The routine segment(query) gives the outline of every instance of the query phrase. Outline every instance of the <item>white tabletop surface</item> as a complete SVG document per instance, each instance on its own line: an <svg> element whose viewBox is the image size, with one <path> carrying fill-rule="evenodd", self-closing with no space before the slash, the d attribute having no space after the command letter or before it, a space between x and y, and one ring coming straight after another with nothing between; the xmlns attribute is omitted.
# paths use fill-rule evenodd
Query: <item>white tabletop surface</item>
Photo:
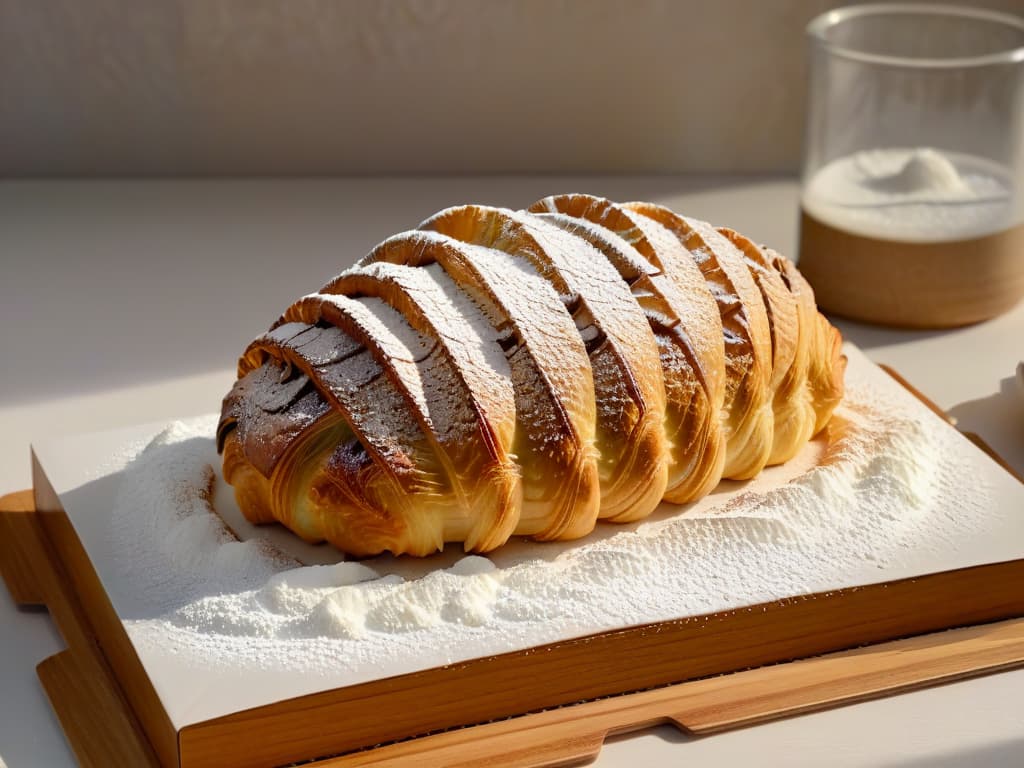
<svg viewBox="0 0 1024 768"><path fill-rule="evenodd" d="M788 254L795 251L797 184L788 178L662 177L401 178L300 181L6 182L0 185L0 409L0 493L29 486L28 443L44 437L214 411L232 378L234 357L293 298L314 289L389 234L409 227L445 205L469 201L520 206L553 191L586 191L621 199L651 199L735 228ZM597 763L602 766L673 764L729 766L1024 766L1024 672L1019 670L694 740L667 726L609 740ZM953 332L898 332L840 323L841 331L877 361L891 364L969 429L980 433L1018 469L1024 472L1024 401L1012 376L1022 355L1023 305L994 321ZM46 612L16 609L0 588L0 763L13 768L75 764L36 678L34 665L64 647Z"/></svg>

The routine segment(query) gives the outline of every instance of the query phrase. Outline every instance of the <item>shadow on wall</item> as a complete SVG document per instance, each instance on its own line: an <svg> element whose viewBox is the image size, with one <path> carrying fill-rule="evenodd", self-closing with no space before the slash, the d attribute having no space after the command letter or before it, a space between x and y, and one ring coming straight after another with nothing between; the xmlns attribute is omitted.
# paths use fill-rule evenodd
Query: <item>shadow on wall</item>
<svg viewBox="0 0 1024 768"><path fill-rule="evenodd" d="M156 380L232 368L250 340L268 328L292 301L317 289L388 236L410 228L445 206L471 202L523 207L548 194L582 190L619 199L662 200L776 243L779 238L747 221L730 218L720 196L733 185L727 178L634 177L486 178L463 177L250 183L235 181L191 182L186 181L19 183L0 186L0 230L3 234L3 278L0 282L0 325L19 331L0 335L0 406L98 390L122 388ZM780 216L767 212L765 225L770 228Z"/></svg>
<svg viewBox="0 0 1024 768"><path fill-rule="evenodd" d="M343 0L309 3L185 0L56 0L42 4L0 0L0 175L243 175L440 172L617 171L793 171L798 166L805 86L804 29L809 20L842 0L677 0L579 0L479 3L466 0ZM1021 11L1020 0L959 0L963 3Z"/></svg>

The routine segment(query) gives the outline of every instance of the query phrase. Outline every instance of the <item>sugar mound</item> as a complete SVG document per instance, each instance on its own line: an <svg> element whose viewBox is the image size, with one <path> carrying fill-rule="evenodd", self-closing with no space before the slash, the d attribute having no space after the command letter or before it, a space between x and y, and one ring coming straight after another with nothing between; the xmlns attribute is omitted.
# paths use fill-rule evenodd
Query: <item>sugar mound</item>
<svg viewBox="0 0 1024 768"><path fill-rule="evenodd" d="M913 242L944 242L983 236L1004 230L1020 222L1015 202L1019 181L1011 171L984 158L925 147L862 150L833 160L817 171L806 183L802 203L807 212L824 222L840 229L865 236Z"/></svg>
<svg viewBox="0 0 1024 768"><path fill-rule="evenodd" d="M879 168L874 153L860 152L857 158L863 167L867 168L866 182L877 189L896 194L930 193L963 198L968 198L974 195L972 188L961 176L956 167L942 152L929 148L919 148L911 151L909 155L900 159L896 168L885 167L884 161Z"/></svg>

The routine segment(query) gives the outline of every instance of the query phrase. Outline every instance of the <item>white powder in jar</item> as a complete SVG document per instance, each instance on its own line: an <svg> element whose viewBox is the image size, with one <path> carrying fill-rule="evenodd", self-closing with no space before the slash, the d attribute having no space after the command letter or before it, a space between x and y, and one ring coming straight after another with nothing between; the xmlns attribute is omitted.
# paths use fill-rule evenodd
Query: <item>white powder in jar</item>
<svg viewBox="0 0 1024 768"><path fill-rule="evenodd" d="M1021 201L1011 171L984 158L923 147L919 148L890 148L861 151L834 160L817 171L806 183L802 203L805 210L823 223L863 236L912 242L945 242L978 237L1002 231L1022 221Z"/></svg>

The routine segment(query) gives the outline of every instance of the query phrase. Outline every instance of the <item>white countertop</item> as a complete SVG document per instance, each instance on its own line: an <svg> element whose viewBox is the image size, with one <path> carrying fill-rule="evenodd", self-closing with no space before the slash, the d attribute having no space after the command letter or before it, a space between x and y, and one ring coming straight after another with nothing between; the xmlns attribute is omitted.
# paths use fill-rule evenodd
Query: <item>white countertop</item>
<svg viewBox="0 0 1024 768"><path fill-rule="evenodd" d="M0 492L29 487L28 442L42 437L197 414L218 408L208 397L229 387L235 357L294 297L313 290L388 235L411 226L445 205L469 201L521 206L553 191L587 191L620 199L652 199L735 228L788 254L795 251L797 183L764 177L605 177L501 178L473 177L302 181L10 182L0 184L0 336ZM690 765L885 766L1002 766L1024 764L1024 673L1020 670L690 741L668 726L608 741L597 764L623 766L686 762ZM889 363L959 420L962 427L980 433L1018 469L1024 471L1024 403L1012 380L1024 327L1024 305L995 321L953 332L895 332L842 323L841 330L877 361ZM11 768L72 765L74 761L35 676L35 664L64 647L45 612L16 610L5 590L0 590L0 758Z"/></svg>

